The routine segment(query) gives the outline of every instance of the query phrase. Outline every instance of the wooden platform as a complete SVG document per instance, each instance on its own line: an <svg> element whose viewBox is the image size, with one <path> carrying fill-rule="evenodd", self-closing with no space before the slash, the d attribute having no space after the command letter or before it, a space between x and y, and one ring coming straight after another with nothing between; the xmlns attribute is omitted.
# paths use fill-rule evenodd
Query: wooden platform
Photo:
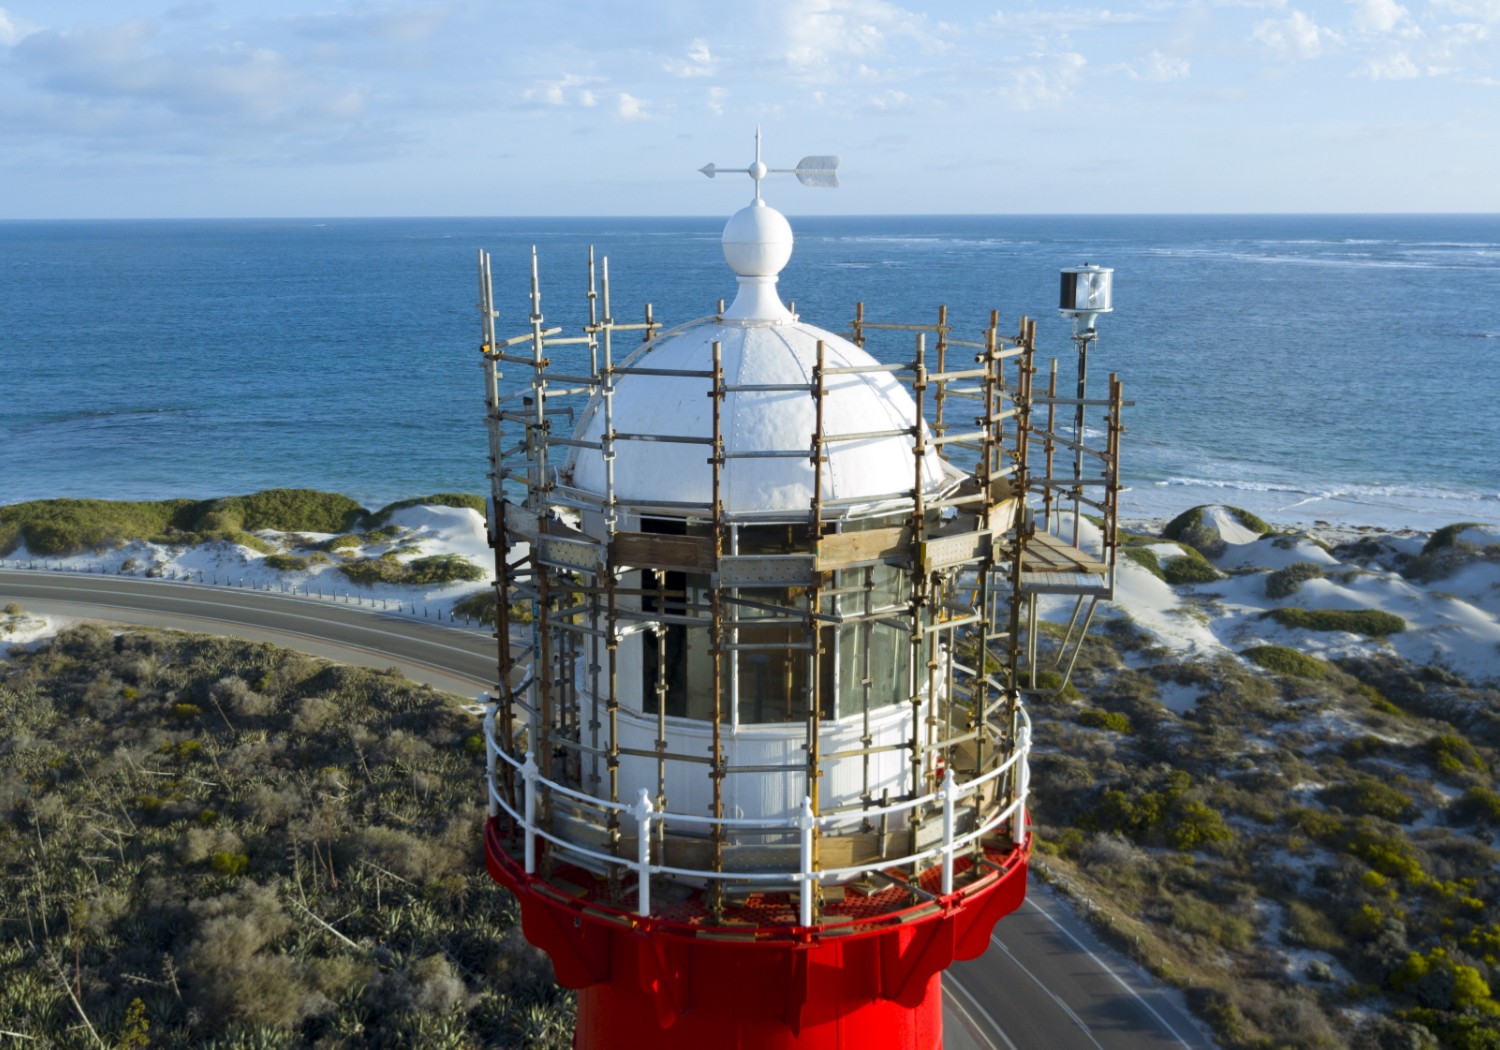
<svg viewBox="0 0 1500 1050"><path fill-rule="evenodd" d="M1023 548L1020 587L1022 593L1109 596L1112 590L1111 574L1107 565L1052 534L1038 530L1027 538Z"/></svg>

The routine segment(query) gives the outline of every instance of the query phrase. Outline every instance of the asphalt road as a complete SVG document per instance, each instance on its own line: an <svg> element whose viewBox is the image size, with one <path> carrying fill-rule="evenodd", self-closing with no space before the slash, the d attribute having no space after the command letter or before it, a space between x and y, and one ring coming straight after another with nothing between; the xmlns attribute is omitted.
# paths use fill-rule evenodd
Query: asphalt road
<svg viewBox="0 0 1500 1050"><path fill-rule="evenodd" d="M954 965L944 977L946 1050L1209 1050L1213 1045L1177 1005L1177 996L1158 987L1094 936L1047 888L1033 880L1024 906L998 924L990 950L980 959ZM494 641L489 632L461 630L391 612L283 594L134 578L0 569L0 605L15 600L30 612L201 631L276 643L342 662L380 668L395 667L414 680L469 698L492 687L495 665Z"/></svg>

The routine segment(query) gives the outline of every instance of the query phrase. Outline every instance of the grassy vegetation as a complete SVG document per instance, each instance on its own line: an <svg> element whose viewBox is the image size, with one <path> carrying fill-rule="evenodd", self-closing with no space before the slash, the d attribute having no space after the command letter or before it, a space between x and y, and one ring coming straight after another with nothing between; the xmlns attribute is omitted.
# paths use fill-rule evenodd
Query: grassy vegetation
<svg viewBox="0 0 1500 1050"><path fill-rule="evenodd" d="M389 674L337 667L271 646L156 632L114 633L83 625L32 652L12 652L0 679L0 811L0 1018L18 1046L243 1047L565 1047L572 1041L572 998L552 983L549 963L523 943L513 901L483 873L481 755L465 745L476 725L448 698Z"/></svg>
<svg viewBox="0 0 1500 1050"><path fill-rule="evenodd" d="M1322 578L1324 574L1323 568L1317 563L1305 562L1296 562L1268 574L1265 581L1265 590L1268 597L1278 601L1298 592L1302 584L1308 580Z"/></svg>
<svg viewBox="0 0 1500 1050"><path fill-rule="evenodd" d="M1163 581L1166 578L1161 566L1159 559L1154 551L1138 546L1122 546L1119 553Z"/></svg>
<svg viewBox="0 0 1500 1050"><path fill-rule="evenodd" d="M1416 668L1385 653L1323 662L1283 646L1250 649L1252 665L1161 656L1162 665L1138 670L1093 650L1074 675L1085 705L1032 704L1034 731L1047 749L1033 755L1033 814L1039 843L1033 869L1080 900L1105 937L1160 977L1183 988L1190 1005L1226 1050L1268 1050L1272 1047L1495 1050L1500 1044L1500 1010L1490 1012L1500 980L1500 853L1493 844L1500 806L1494 771L1500 758L1500 690L1478 688L1439 668ZM1193 687L1197 703L1179 716L1154 701L1153 679ZM1097 733L1111 713L1128 717L1133 733ZM1294 952L1308 953L1293 973ZM1437 778L1460 790L1434 788Z"/></svg>
<svg viewBox="0 0 1500 1050"><path fill-rule="evenodd" d="M485 514L485 500L475 495L446 493L395 502L372 514L351 498L335 493L287 488L207 500L120 501L64 499L33 501L0 507L0 556L10 555L24 539L28 552L42 556L63 556L118 547L137 540L176 545L186 545L228 539L267 553L274 549L250 534L256 531L342 533L368 526L377 536L396 527L385 524L395 511L418 505L466 507Z"/></svg>
<svg viewBox="0 0 1500 1050"><path fill-rule="evenodd" d="M362 519L365 513L357 503L337 494L298 489L276 489L249 495L210 500L118 501L64 499L29 502L0 507L0 556L12 553L23 539L29 553L46 556L66 556L86 551L114 548L136 540L178 545L187 545L226 539L266 551L273 549L248 533L258 530L336 532Z"/></svg>
<svg viewBox="0 0 1500 1050"><path fill-rule="evenodd" d="M1224 578L1224 574L1218 570L1196 549L1190 546L1185 548L1182 555L1167 559L1162 565L1162 576L1168 584L1177 585L1213 582Z"/></svg>
<svg viewBox="0 0 1500 1050"><path fill-rule="evenodd" d="M1426 555L1435 553L1442 550L1452 548L1459 545L1459 536L1470 529L1480 529L1488 527L1482 523L1474 522L1460 522L1447 525L1434 531L1422 548L1421 554Z"/></svg>
<svg viewBox="0 0 1500 1050"><path fill-rule="evenodd" d="M311 561L309 557L301 556L285 553L276 553L265 556L264 562L268 567L283 571L303 571L310 567Z"/></svg>
<svg viewBox="0 0 1500 1050"><path fill-rule="evenodd" d="M1327 678L1331 670L1330 666L1323 661L1288 647L1272 645L1253 646L1241 653L1244 657L1264 669L1276 674L1312 680L1321 680Z"/></svg>
<svg viewBox="0 0 1500 1050"><path fill-rule="evenodd" d="M1378 610L1307 610L1294 607L1283 607L1268 611L1266 615L1282 626L1317 631L1339 631L1379 638L1402 632L1407 628L1406 621L1397 615Z"/></svg>
<svg viewBox="0 0 1500 1050"><path fill-rule="evenodd" d="M461 556L453 554L425 556L404 563L392 552L373 558L357 559L338 566L338 570L352 582L366 587L377 584L432 585L483 579L485 572Z"/></svg>

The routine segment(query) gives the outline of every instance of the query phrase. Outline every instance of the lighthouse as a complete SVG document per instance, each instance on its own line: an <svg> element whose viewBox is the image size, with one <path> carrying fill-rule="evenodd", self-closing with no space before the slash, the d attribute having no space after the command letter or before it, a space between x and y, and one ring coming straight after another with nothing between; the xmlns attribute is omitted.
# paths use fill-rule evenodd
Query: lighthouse
<svg viewBox="0 0 1500 1050"><path fill-rule="evenodd" d="M479 261L491 475L490 539L494 549L499 684L486 706L488 872L519 899L524 935L551 958L558 982L578 991L577 1047L938 1048L942 1045L942 971L953 962L982 955L997 921L1023 902L1027 875L1028 693L1037 691L1036 654L1022 641L1045 575L1027 553L1038 528L1026 505L1028 449L1035 442L1034 323L1002 335L997 315L970 339L959 339L942 312L925 325L879 321L859 305L846 335L805 323L782 301L777 282L795 247L789 221L765 201L758 136L751 202L728 219L721 242L735 294L706 317L669 327L646 311L630 322L613 317L607 262L587 261L586 322L572 330L547 324L535 251L527 330L497 338L487 254ZM808 157L791 172L808 185L836 184L837 157ZM1071 569L1106 567L1080 555Z"/></svg>

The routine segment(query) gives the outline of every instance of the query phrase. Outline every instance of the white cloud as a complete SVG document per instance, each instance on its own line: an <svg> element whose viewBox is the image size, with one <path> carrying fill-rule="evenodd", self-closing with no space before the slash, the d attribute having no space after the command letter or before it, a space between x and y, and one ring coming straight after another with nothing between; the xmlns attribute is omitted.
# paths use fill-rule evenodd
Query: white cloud
<svg viewBox="0 0 1500 1050"><path fill-rule="evenodd" d="M998 90L1002 102L1015 109L1026 110L1055 106L1070 96L1086 64L1085 58L1080 54L1070 52L1051 55L1032 55L1029 64L1023 68L1007 70L1009 82Z"/></svg>
<svg viewBox="0 0 1500 1050"><path fill-rule="evenodd" d="M1364 72L1369 78L1377 80L1393 80L1412 79L1421 76L1421 71L1405 52L1397 52L1383 58L1374 58L1370 59Z"/></svg>
<svg viewBox="0 0 1500 1050"><path fill-rule="evenodd" d="M1327 46L1339 43L1340 39L1336 33L1320 26L1301 11L1293 10L1290 16L1284 19L1269 19L1258 23L1252 34L1252 38L1283 58L1315 58L1322 54Z"/></svg>
<svg viewBox="0 0 1500 1050"><path fill-rule="evenodd" d="M1493 24L1500 23L1500 0L1432 0L1432 7L1450 12L1457 17Z"/></svg>
<svg viewBox="0 0 1500 1050"><path fill-rule="evenodd" d="M555 106L579 105L585 107L591 107L597 104L596 93L585 85L603 83L604 77L568 73L558 80L540 81L523 93L523 98L529 101L543 102Z"/></svg>
<svg viewBox="0 0 1500 1050"><path fill-rule="evenodd" d="M711 76L716 72L717 64L706 40L702 38L695 38L689 45L686 60L669 60L663 64L664 71L679 77L694 77Z"/></svg>
<svg viewBox="0 0 1500 1050"><path fill-rule="evenodd" d="M1141 79L1162 82L1187 78L1191 71L1190 62L1185 58L1167 55L1157 50L1152 50L1143 63L1139 75Z"/></svg>
<svg viewBox="0 0 1500 1050"><path fill-rule="evenodd" d="M616 113L622 119L628 121L636 121L653 119L651 115L647 110L649 103L626 92L619 92L617 96Z"/></svg>
<svg viewBox="0 0 1500 1050"><path fill-rule="evenodd" d="M711 113L716 117L722 117L724 113L724 103L729 94L728 89L721 86L710 87L708 92L707 105Z"/></svg>
<svg viewBox="0 0 1500 1050"><path fill-rule="evenodd" d="M1403 23L1408 23L1410 15L1407 9L1395 0L1348 0L1354 7L1353 25L1359 31L1372 34L1389 34L1403 27ZM1405 35L1415 34L1420 35L1420 31L1415 25L1405 24Z"/></svg>
<svg viewBox="0 0 1500 1050"><path fill-rule="evenodd" d="M39 27L12 14L4 8L0 8L0 46L13 46L25 37L38 30Z"/></svg>
<svg viewBox="0 0 1500 1050"><path fill-rule="evenodd" d="M925 17L885 0L780 0L780 14L776 30L783 41L782 56L789 67L800 74L812 76L826 75L847 59L868 59L885 53L890 42L902 40L915 43L927 50L942 50L942 43L929 31Z"/></svg>

